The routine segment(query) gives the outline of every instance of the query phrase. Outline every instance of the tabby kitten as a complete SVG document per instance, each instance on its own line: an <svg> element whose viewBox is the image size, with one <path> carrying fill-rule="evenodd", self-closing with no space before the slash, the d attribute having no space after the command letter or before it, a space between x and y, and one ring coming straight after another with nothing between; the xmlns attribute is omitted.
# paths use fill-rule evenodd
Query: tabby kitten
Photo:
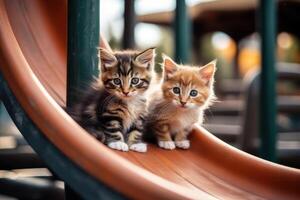
<svg viewBox="0 0 300 200"><path fill-rule="evenodd" d="M178 65L168 57L165 56L163 61L164 75L164 79L159 92L151 101L149 107L149 113L146 120L146 130L147 134L146 137L151 138L151 134L155 136L159 147L166 149L175 149L176 147L184 149L188 149L190 147L190 143L187 137L192 128L193 124L198 123L202 124L203 120L203 111L211 104L214 97L213 85L214 81L214 75L216 68L216 60L200 68Z"/></svg>
<svg viewBox="0 0 300 200"><path fill-rule="evenodd" d="M146 112L146 93L150 85L154 71L155 48L151 48L142 52L128 51L113 52L100 48L100 63L101 75L92 85L91 90L77 108L77 116L75 119L79 124L99 140L108 145L110 148L125 151L131 150L141 152L146 152L147 148L146 144L142 142L143 122L143 116Z"/></svg>

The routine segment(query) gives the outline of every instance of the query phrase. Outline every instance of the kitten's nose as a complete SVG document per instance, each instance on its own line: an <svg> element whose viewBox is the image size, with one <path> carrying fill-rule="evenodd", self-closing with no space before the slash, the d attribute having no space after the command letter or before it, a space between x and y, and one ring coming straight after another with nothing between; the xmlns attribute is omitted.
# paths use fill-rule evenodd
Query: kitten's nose
<svg viewBox="0 0 300 200"><path fill-rule="evenodd" d="M181 106L185 106L187 102L183 101L181 101L179 102L183 105Z"/></svg>
<svg viewBox="0 0 300 200"><path fill-rule="evenodd" d="M124 92L122 93L126 96L128 96L129 92Z"/></svg>

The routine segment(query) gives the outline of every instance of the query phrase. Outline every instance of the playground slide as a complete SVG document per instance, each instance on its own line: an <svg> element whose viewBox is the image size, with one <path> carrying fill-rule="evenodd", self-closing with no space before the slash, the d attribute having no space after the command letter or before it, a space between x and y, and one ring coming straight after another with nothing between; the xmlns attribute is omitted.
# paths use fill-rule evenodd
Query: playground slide
<svg viewBox="0 0 300 200"><path fill-rule="evenodd" d="M118 152L109 149L88 134L67 115L61 107L65 106L66 86L66 3L59 0L44 1L32 0L0 0L0 84L1 97L11 116L22 133L35 150L54 172L70 185L70 187L84 197L89 198L111 197L117 199L127 197L137 199L300 199L300 170L287 167L268 162L240 151L224 143L201 127L195 127L191 137L191 150L183 150L165 151L149 144L149 151L145 154L130 152Z"/></svg>

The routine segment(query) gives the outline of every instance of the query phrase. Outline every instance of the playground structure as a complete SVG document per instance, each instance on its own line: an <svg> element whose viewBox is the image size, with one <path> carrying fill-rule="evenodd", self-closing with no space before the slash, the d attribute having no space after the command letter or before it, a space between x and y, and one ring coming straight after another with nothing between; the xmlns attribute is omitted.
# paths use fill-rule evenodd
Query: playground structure
<svg viewBox="0 0 300 200"><path fill-rule="evenodd" d="M69 5L57 0L49 1L27 0L23 1L17 0L10 1L0 0L0 67L1 71L0 92L2 101L22 134L51 170L69 185L71 189L86 199L110 198L121 199L125 197L140 199L250 199L298 199L300 195L298 188L300 184L300 174L299 170L278 165L255 157L240 151L222 142L200 127L196 127L191 135L192 147L189 151L164 151L151 145L147 154L117 152L109 149L97 141L87 133L68 116L61 107L66 107L67 67L67 6L74 6L74 11L80 11L79 6L75 4ZM99 27L88 26L94 33L88 35L79 43L84 46L88 37L99 37ZM68 70L68 90L71 82L73 87L82 83L74 71L75 79L70 79ZM90 1L83 9L93 5L99 7L96 1ZM79 45L78 49L70 49L76 53L85 50ZM74 22L74 30L84 30ZM76 42L76 37L70 38L69 32L69 49L72 38ZM93 40L92 46L97 46L97 40ZM90 13L86 18L92 17L94 13ZM95 57L95 52L90 54ZM72 26L69 21L68 27Z"/></svg>

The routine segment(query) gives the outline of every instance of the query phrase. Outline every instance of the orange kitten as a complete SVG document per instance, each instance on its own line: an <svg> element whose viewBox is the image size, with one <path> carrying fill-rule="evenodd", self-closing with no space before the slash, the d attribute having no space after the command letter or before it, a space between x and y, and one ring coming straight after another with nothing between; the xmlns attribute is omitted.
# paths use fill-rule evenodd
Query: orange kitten
<svg viewBox="0 0 300 200"><path fill-rule="evenodd" d="M215 97L213 88L215 69L216 71L216 60L200 68L187 66L178 65L168 57L165 56L163 64L164 72L164 79L160 89L150 103L149 112L148 116L146 120L147 134L154 134L157 140L159 147L166 149L173 149L176 147L184 149L188 149L190 147L190 143L187 137L191 129L193 124L198 123L202 124L204 111L212 102Z"/></svg>

